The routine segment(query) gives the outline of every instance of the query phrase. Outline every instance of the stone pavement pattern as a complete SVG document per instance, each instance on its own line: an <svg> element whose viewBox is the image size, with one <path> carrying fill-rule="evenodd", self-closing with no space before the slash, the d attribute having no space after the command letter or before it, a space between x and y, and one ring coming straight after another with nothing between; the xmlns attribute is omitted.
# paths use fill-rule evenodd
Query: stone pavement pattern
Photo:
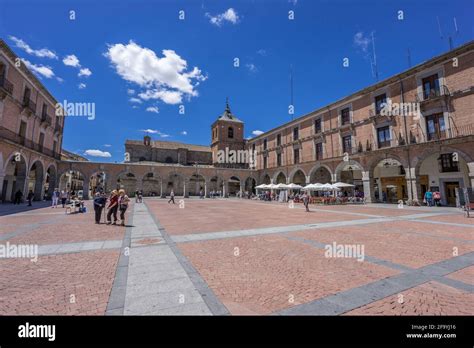
<svg viewBox="0 0 474 348"><path fill-rule="evenodd" d="M40 203L37 209L27 210L5 205L0 206L0 244L38 244L38 262L17 258L0 258L0 315L17 314L114 315L194 315L259 314L298 315L302 314L373 315L474 314L474 246L473 219L464 218L462 212L452 208L435 208L407 207L399 210L396 205L337 206L312 206L308 214L297 203L293 209L284 204L232 199L185 199L183 205L173 205L162 199L152 198L141 204L133 204L127 213L127 227L94 225L90 202L86 214L65 215L63 208L52 209ZM325 246L334 243L341 245L359 245L364 247L364 259L325 257Z"/></svg>

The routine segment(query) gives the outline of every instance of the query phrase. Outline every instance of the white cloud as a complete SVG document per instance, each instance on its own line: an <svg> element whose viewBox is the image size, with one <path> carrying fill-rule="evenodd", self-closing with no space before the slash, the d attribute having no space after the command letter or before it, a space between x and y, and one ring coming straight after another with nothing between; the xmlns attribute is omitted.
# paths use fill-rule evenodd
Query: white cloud
<svg viewBox="0 0 474 348"><path fill-rule="evenodd" d="M233 24L237 24L239 20L239 18L238 14L233 8L229 8L223 13L213 16L208 13L204 14L209 18L210 23L220 27L225 21L229 22Z"/></svg>
<svg viewBox="0 0 474 348"><path fill-rule="evenodd" d="M88 77L93 74L92 73L90 69L88 68L81 68L78 74L78 77L84 76L87 77Z"/></svg>
<svg viewBox="0 0 474 348"><path fill-rule="evenodd" d="M67 66L75 67L78 68L80 67L80 63L78 58L73 54L71 55L67 55L67 56L63 58L63 63Z"/></svg>
<svg viewBox="0 0 474 348"><path fill-rule="evenodd" d="M188 71L188 63L173 50L162 50L163 57L157 56L155 52L148 48L140 46L131 40L128 44L117 44L109 45L108 50L105 55L110 61L116 70L117 74L125 80L136 84L145 90L139 94L139 97L145 100L153 99L162 101L167 104L176 104L181 102L184 96L189 98L199 96L196 88L199 84L199 81L204 81L208 78L203 75L201 71L197 66Z"/></svg>
<svg viewBox="0 0 474 348"><path fill-rule="evenodd" d="M102 146L107 147L112 147L112 145L110 144L105 144Z"/></svg>
<svg viewBox="0 0 474 348"><path fill-rule="evenodd" d="M257 54L261 56L265 56L267 55L267 51L264 49L259 49L257 52Z"/></svg>
<svg viewBox="0 0 474 348"><path fill-rule="evenodd" d="M183 135L187 135L188 134L187 131L183 131L179 134Z"/></svg>
<svg viewBox="0 0 474 348"><path fill-rule="evenodd" d="M44 48L37 50L32 49L26 42L14 36L9 36L10 40L14 42L16 46L17 47L23 50L29 54L32 55L42 58L58 59L57 55L52 51L46 48Z"/></svg>
<svg viewBox="0 0 474 348"><path fill-rule="evenodd" d="M110 158L111 156L110 152L98 150L96 149L89 149L84 152L84 154L89 156L96 157Z"/></svg>
<svg viewBox="0 0 474 348"><path fill-rule="evenodd" d="M264 133L263 131L259 130L254 130L253 132L252 130L252 135L257 136L258 136Z"/></svg>
<svg viewBox="0 0 474 348"><path fill-rule="evenodd" d="M146 110L148 112L159 113L159 108L155 106L151 107L147 107Z"/></svg>
<svg viewBox="0 0 474 348"><path fill-rule="evenodd" d="M127 89L127 94L130 95L134 95L135 94L135 90L131 89Z"/></svg>
<svg viewBox="0 0 474 348"><path fill-rule="evenodd" d="M146 133L153 134L155 134L163 138L169 137L169 135L161 132L162 131L151 129L142 129L144 130L140 130Z"/></svg>
<svg viewBox="0 0 474 348"><path fill-rule="evenodd" d="M55 75L51 67L42 65L36 65L28 61L29 60L22 59L23 63L24 62L28 69L42 76L47 78L51 78L55 76Z"/></svg>
<svg viewBox="0 0 474 348"><path fill-rule="evenodd" d="M78 86L79 89L83 89L86 88L86 84L84 83L80 83Z"/></svg>
<svg viewBox="0 0 474 348"><path fill-rule="evenodd" d="M297 4L298 0L289 0L287 1L295 6Z"/></svg>
<svg viewBox="0 0 474 348"><path fill-rule="evenodd" d="M367 52L371 39L367 36L366 37L362 31L359 32L357 32L354 36L353 42L356 47L361 49L363 52Z"/></svg>
<svg viewBox="0 0 474 348"><path fill-rule="evenodd" d="M129 99L130 102L140 104L142 103L142 100L138 98L134 97L133 97Z"/></svg>
<svg viewBox="0 0 474 348"><path fill-rule="evenodd" d="M258 70L257 66L256 65L252 63L249 63L245 65L250 72L257 72Z"/></svg>

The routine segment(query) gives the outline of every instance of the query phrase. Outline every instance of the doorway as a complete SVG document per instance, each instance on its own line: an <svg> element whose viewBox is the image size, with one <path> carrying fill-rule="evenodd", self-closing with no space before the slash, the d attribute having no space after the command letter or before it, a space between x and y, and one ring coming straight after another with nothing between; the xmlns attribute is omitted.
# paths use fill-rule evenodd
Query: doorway
<svg viewBox="0 0 474 348"><path fill-rule="evenodd" d="M456 188L459 188L459 183L457 182L447 182L445 183L445 187L446 201L448 206L455 206L456 204Z"/></svg>

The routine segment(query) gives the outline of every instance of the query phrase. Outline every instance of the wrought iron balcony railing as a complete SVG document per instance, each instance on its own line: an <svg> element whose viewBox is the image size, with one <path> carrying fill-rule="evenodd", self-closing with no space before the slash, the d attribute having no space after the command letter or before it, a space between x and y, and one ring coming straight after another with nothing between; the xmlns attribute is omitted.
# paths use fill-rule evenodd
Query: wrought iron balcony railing
<svg viewBox="0 0 474 348"><path fill-rule="evenodd" d="M50 149L20 135L4 127L0 127L0 139L5 139L25 147L32 150L38 151L47 156L49 156L59 160L61 155Z"/></svg>
<svg viewBox="0 0 474 348"><path fill-rule="evenodd" d="M6 91L11 95L13 94L14 85L8 80L7 80L5 76L1 76L3 77L0 77L0 87Z"/></svg>

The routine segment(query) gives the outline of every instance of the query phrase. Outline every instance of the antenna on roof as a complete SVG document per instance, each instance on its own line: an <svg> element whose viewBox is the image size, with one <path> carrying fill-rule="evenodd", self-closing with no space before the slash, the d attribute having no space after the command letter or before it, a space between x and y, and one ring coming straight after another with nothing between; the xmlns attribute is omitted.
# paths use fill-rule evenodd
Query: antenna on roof
<svg viewBox="0 0 474 348"><path fill-rule="evenodd" d="M454 34L449 34L447 37L449 45L449 50L453 50L454 49L453 36L459 34L459 31L456 18L454 17L453 16L453 21L455 32L454 30ZM438 15L437 18L438 26L440 37L443 41L445 37L443 35L441 30L441 26L440 21Z"/></svg>
<svg viewBox="0 0 474 348"><path fill-rule="evenodd" d="M373 56L371 60L371 65L373 77L375 77L375 78L378 83L378 72L376 56L375 45L375 41L373 32L371 33L372 39L372 44Z"/></svg>

